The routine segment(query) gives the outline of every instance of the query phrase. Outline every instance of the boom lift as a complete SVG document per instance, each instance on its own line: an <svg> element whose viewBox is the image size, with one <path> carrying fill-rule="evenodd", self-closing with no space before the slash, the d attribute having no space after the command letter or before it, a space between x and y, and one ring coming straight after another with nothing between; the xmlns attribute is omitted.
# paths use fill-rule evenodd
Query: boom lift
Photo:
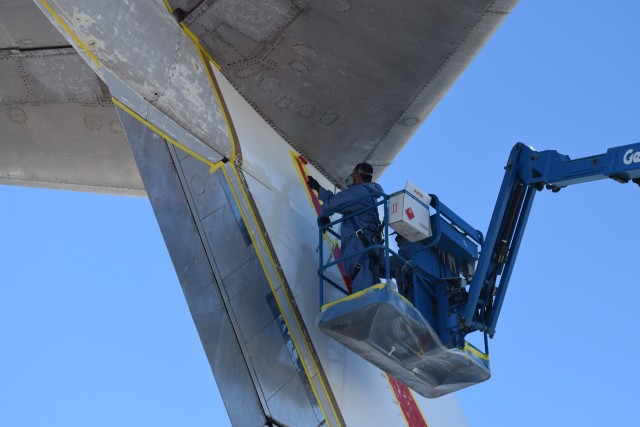
<svg viewBox="0 0 640 427"><path fill-rule="evenodd" d="M333 233L332 226L362 212L358 211L326 223L335 210L324 213L318 217L320 244L320 312L317 323L322 331L425 397L437 397L486 380L490 378L488 339L494 336L498 319L535 195L545 188L555 192L570 185L606 178L623 183L631 181L640 185L640 143L609 149L606 153L574 160L555 151L538 151L519 143L513 147L505 167L505 173L486 236L465 222L434 195L425 196L413 187L391 195L377 194L384 212L383 243L370 245L365 251L378 253L384 272L383 282L352 295L340 283L334 267L345 260L324 259L323 236L325 232ZM426 209L426 220L421 220L417 238L407 231L405 222L390 223L390 205L393 217L399 202L413 204L406 210L414 220L416 210ZM410 239L400 241L398 253L389 247L389 226ZM478 331L484 336L484 350L480 351L466 341L466 336ZM401 293L396 289L402 283Z"/></svg>

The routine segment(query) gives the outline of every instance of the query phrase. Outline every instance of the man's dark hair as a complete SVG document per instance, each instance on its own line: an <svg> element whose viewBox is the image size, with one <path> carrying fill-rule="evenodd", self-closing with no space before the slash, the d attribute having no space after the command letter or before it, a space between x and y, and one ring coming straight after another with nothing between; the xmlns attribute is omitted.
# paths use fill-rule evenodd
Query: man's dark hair
<svg viewBox="0 0 640 427"><path fill-rule="evenodd" d="M371 182L373 177L373 168L370 164L366 163L361 163L356 166L355 171L361 176L363 181L366 182Z"/></svg>

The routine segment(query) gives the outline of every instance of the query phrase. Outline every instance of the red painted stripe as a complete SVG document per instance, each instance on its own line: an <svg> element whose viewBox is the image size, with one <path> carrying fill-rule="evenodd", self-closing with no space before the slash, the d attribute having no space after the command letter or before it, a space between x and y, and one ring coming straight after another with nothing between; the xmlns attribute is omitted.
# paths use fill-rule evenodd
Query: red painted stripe
<svg viewBox="0 0 640 427"><path fill-rule="evenodd" d="M308 177L305 166L309 162L304 157L299 155L297 164L305 183L315 209L318 215L322 213L321 205L316 192L311 189L307 181ZM349 292L351 292L351 279L346 270L344 263L339 263L338 267ZM332 252L333 259L338 260L342 258L340 247L335 245Z"/></svg>
<svg viewBox="0 0 640 427"><path fill-rule="evenodd" d="M411 392L407 386L388 374L386 374L389 382L409 427L429 427Z"/></svg>

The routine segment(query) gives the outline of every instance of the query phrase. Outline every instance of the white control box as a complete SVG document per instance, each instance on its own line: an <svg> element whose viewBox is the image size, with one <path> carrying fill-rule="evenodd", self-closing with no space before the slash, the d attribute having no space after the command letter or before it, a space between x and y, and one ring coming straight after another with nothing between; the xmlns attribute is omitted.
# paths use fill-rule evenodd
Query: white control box
<svg viewBox="0 0 640 427"><path fill-rule="evenodd" d="M389 199L389 227L408 240L412 242L419 241L431 237L432 233L430 219L429 207L432 198L417 188L411 183L407 181L405 192L397 194ZM409 195L413 195L415 199Z"/></svg>

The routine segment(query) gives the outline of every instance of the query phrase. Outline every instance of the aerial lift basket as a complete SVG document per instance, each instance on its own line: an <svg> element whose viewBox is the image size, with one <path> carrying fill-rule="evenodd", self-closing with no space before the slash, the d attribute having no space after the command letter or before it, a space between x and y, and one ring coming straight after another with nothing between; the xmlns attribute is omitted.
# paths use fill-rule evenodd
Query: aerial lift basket
<svg viewBox="0 0 640 427"><path fill-rule="evenodd" d="M442 344L435 331L413 305L396 292L392 285L383 283L324 305L321 309L318 320L320 330L425 397L435 398L486 380L491 377L488 357L467 343L463 349L449 349Z"/></svg>

